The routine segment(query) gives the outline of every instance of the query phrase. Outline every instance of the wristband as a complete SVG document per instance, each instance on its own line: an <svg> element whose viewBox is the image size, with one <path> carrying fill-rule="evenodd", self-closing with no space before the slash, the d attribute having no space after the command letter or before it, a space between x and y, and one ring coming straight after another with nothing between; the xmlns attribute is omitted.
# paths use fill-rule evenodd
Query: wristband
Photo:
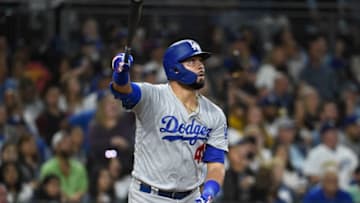
<svg viewBox="0 0 360 203"><path fill-rule="evenodd" d="M121 72L119 73L115 71L114 70L112 77L113 81L118 85L121 86L126 85L129 81L129 73L126 71Z"/></svg>

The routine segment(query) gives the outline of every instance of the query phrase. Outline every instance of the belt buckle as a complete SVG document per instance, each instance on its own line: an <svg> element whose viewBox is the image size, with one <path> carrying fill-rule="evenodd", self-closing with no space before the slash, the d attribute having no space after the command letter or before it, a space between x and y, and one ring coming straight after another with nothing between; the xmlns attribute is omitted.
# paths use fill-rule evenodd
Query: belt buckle
<svg viewBox="0 0 360 203"><path fill-rule="evenodd" d="M151 193L156 195L160 194L158 193L159 191L159 189L155 187L151 186Z"/></svg>

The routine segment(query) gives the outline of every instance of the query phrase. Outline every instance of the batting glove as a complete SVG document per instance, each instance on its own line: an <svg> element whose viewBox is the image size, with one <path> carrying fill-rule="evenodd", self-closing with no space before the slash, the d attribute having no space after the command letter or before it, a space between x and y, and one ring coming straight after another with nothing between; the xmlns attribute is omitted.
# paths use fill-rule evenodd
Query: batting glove
<svg viewBox="0 0 360 203"><path fill-rule="evenodd" d="M132 56L130 54L126 63L125 61L125 53L120 53L114 57L112 61L113 76L112 77L114 82L118 85L125 85L128 83L129 79L129 74L128 72L133 63L134 60Z"/></svg>
<svg viewBox="0 0 360 203"><path fill-rule="evenodd" d="M217 181L213 180L209 180L205 182L204 185L203 191L200 197L195 200L196 203L211 203L212 201L212 200L220 190L220 185Z"/></svg>
<svg viewBox="0 0 360 203"><path fill-rule="evenodd" d="M211 199L212 199L209 195L208 199L206 199L202 196L198 197L195 201L195 203L211 203L212 202Z"/></svg>
<svg viewBox="0 0 360 203"><path fill-rule="evenodd" d="M130 68L133 64L134 60L132 56L133 55L129 55L128 60L129 61L125 62L125 53L118 53L112 60L112 68L114 71L115 72L119 73L124 72L128 72Z"/></svg>

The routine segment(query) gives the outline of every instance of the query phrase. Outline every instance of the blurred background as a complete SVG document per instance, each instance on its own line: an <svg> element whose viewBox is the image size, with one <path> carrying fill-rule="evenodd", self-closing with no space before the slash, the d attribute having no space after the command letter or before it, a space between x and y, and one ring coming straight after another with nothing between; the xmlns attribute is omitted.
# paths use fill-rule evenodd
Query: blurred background
<svg viewBox="0 0 360 203"><path fill-rule="evenodd" d="M197 0L145 0L143 14L133 45L135 64L131 70L132 80L154 83L163 83L167 81L162 66L162 56L167 46L178 39L191 38L199 42L203 49L213 53L213 57L206 62L207 84L201 92L223 108L228 120L229 152L227 155L225 184L216 202L229 203L267 203L334 202L341 203L360 202L360 169L358 164L360 155L360 102L359 98L360 78L360 2L355 0ZM134 149L135 117L131 112L124 111L121 106L107 91L112 71L110 65L112 57L124 49L127 33L128 0L0 0L0 203L27 202L93 202L97 203L126 202Z"/></svg>

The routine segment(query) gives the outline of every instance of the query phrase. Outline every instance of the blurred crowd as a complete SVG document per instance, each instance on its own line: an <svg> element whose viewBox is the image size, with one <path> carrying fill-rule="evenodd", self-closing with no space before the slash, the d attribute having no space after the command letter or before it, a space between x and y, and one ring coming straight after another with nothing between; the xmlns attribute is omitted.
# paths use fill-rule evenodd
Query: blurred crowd
<svg viewBox="0 0 360 203"><path fill-rule="evenodd" d="M207 84L201 92L222 107L227 116L229 147L226 164L227 171L223 188L216 202L231 203L316 203L334 202L339 203L360 202L360 105L359 101L360 69L360 59L357 45L351 37L339 33L331 44L325 33L320 30L300 33L304 38L300 41L292 30L292 26L289 22L279 27L265 42L262 37L263 31L249 25L230 32L218 25L212 27L206 38L197 40L214 55L206 62ZM43 47L30 46L32 41L17 43L10 42L5 34L0 35L0 203L31 202L91 202L98 203L125 202L132 168L135 133L135 116L126 110L107 92L112 72L110 65L112 56L123 51L126 39L126 30L118 26L113 26L104 35L96 19L87 19L67 43L57 36ZM167 35L146 35L146 29L142 29L135 35L133 52L135 63L131 70L132 80L153 83L163 83L167 81L162 65L162 57L165 49L172 42L181 38L169 28Z"/></svg>

